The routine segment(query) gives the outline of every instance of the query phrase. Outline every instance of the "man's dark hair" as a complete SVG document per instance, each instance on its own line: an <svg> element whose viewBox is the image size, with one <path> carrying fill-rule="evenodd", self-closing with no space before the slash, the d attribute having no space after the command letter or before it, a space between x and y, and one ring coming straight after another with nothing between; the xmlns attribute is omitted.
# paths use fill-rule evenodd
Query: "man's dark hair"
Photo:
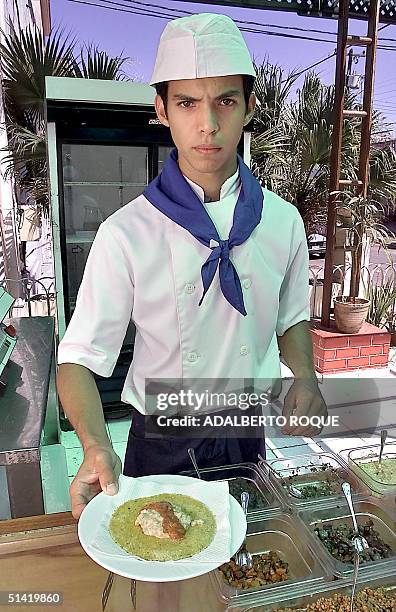
<svg viewBox="0 0 396 612"><path fill-rule="evenodd" d="M254 87L255 77L251 75L241 75L243 82L243 90L246 108L245 115L247 112L249 99ZM155 88L158 95L162 98L164 105L166 116L167 114L168 92L168 81L155 84Z"/></svg>

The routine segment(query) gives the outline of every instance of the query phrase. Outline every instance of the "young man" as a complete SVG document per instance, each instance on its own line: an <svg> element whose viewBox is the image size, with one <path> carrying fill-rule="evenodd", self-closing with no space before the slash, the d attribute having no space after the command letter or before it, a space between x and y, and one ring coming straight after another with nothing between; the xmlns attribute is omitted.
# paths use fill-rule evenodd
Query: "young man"
<svg viewBox="0 0 396 612"><path fill-rule="evenodd" d="M160 174L141 195L102 222L90 252L72 320L59 347L57 386L63 407L84 447L84 460L71 486L72 512L77 518L88 501L100 491L116 493L121 464L107 437L99 394L92 373L111 376L131 317L136 327L134 356L122 393L122 399L134 407L123 472L132 476L161 473L177 473L191 467L187 449L194 446L199 467L257 460L257 452L264 453L264 438L242 439L148 439L144 437L145 387L146 379L276 379L280 377L279 346L296 379L285 400L284 415L326 416L326 408L316 383L309 330L308 277L308 254L303 223L296 208L261 186L236 151L243 129L253 116L256 100L252 90L255 72L248 49L235 23L226 16L206 13L169 21L161 37L151 84L157 87L155 106L159 121L170 128L175 145ZM288 427L286 433L316 435L320 430Z"/></svg>

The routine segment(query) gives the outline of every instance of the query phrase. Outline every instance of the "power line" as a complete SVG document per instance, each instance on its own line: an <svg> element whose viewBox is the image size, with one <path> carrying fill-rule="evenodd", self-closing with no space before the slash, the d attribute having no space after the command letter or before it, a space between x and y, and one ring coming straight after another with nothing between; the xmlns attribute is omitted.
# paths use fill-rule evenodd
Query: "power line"
<svg viewBox="0 0 396 612"><path fill-rule="evenodd" d="M174 15L164 15L147 11L143 12L139 10L134 10L130 8L125 8L126 5L110 0L100 0L113 6L108 6L94 2L89 2L86 0L67 0L70 2L111 10L139 15L149 17L154 17L162 19L174 19ZM264 30L256 30L258 29L240 27L240 30L251 33L264 34L268 36L272 36L284 38L303 40L333 44L335 41L324 39L281 33L277 33ZM396 47L386 46L378 46L379 49L383 49L396 51Z"/></svg>
<svg viewBox="0 0 396 612"><path fill-rule="evenodd" d="M376 83L376 87L381 87L385 85L387 86L390 82L394 83L394 77L391 77L386 79L379 81L381 82Z"/></svg>
<svg viewBox="0 0 396 612"><path fill-rule="evenodd" d="M284 26L276 24L271 24L252 21L238 19L234 18L233 20L237 23L240 23L248 25L254 25L262 27L272 27L277 29L290 30L305 32L325 34L336 35L336 32L332 32L320 30L312 29L301 28L296 26ZM142 2L138 0L124 0L125 2L136 5L141 5L145 7L152 7L162 9L170 10L176 12L178 11L185 14L189 15L193 15L194 13L184 10L180 9L168 8L162 5L154 4L150 3Z"/></svg>
<svg viewBox="0 0 396 612"><path fill-rule="evenodd" d="M142 12L138 10L135 10L123 8L114 8L111 6L106 6L98 4L94 2L89 2L82 0L67 0L70 2L101 8L122 12L135 14L150 17L155 17L163 19L172 19L176 16L172 15L160 15L157 13L151 13L148 11ZM125 5L117 2L113 2L109 0L102 0L110 4L121 7L125 7Z"/></svg>
<svg viewBox="0 0 396 612"><path fill-rule="evenodd" d="M381 97L382 96L387 95L387 94L396 92L396 89L392 88L392 89L383 91L379 91L373 93L375 94L373 95Z"/></svg>
<svg viewBox="0 0 396 612"><path fill-rule="evenodd" d="M308 28L301 28L297 26L284 26L276 24L251 21L233 18L235 22L247 25L254 25L262 27L268 27L285 30L288 30L321 34L336 36L337 32L326 31ZM124 0L124 2L135 5L140 5L144 7L151 7L174 12L180 12L187 15L193 15L194 13L186 10L167 7L163 5L148 3L137 0ZM384 41L396 42L396 39L380 39ZM391 24L386 24L377 30L380 31Z"/></svg>
<svg viewBox="0 0 396 612"><path fill-rule="evenodd" d="M127 5L111 0L101 0L101 1L113 6L108 6L84 0L67 0L70 2L111 10L151 17L156 17L162 19L174 18L174 15L171 16L167 15L161 15L158 13L152 13L147 11L143 12L138 9L134 10L130 8L125 8ZM307 40L317 42L326 42L334 45L334 41L309 37L303 37L303 36L272 32L250 28L242 28L241 26L240 30L252 33L265 34L269 36ZM120 7L122 8L115 8Z"/></svg>
<svg viewBox="0 0 396 612"><path fill-rule="evenodd" d="M309 70L319 65L335 56L337 52L336 51L331 54L309 66L305 68L299 72L293 75L294 77L298 77ZM280 82L282 83L287 81L287 79L284 79Z"/></svg>

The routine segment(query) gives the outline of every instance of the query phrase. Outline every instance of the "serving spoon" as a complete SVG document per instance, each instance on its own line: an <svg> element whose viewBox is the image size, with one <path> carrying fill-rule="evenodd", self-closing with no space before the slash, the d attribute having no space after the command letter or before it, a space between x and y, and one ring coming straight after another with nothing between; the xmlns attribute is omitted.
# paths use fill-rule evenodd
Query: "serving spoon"
<svg viewBox="0 0 396 612"><path fill-rule="evenodd" d="M388 431L386 430L382 430L381 433L381 445L379 457L379 466L380 466L382 459L382 457L386 440L388 433Z"/></svg>
<svg viewBox="0 0 396 612"><path fill-rule="evenodd" d="M241 546L237 552L234 557L236 564L240 567L246 567L249 569L253 566L253 561L251 553L247 550L246 545L247 533L243 542ZM249 492L242 492L241 497L241 504L246 518L248 510L249 498Z"/></svg>
<svg viewBox="0 0 396 612"><path fill-rule="evenodd" d="M356 535L353 537L352 542L355 548L358 553L362 553L364 550L369 548L369 544L365 538L359 534L358 526L354 509L352 500L351 489L349 482L342 482L342 489L345 496L351 513L354 529Z"/></svg>
<svg viewBox="0 0 396 612"><path fill-rule="evenodd" d="M354 529L356 535L352 538L352 542L355 549L354 560L354 568L352 589L350 607L350 612L353 612L354 601L360 560L360 553L369 548L368 542L364 537L359 535L358 527L355 513L353 505L350 484L347 482L342 482L342 489L348 503L352 518Z"/></svg>
<svg viewBox="0 0 396 612"><path fill-rule="evenodd" d="M196 461L195 452L193 448L188 448L188 453L192 462L198 478L201 479L202 479L201 475L199 471L198 466Z"/></svg>

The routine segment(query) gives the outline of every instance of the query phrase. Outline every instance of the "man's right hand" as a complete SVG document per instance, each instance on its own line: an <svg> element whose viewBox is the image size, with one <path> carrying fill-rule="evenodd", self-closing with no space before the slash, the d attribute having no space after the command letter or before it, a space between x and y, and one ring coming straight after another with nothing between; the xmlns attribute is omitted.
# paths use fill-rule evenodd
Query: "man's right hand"
<svg viewBox="0 0 396 612"><path fill-rule="evenodd" d="M122 469L121 461L110 445L102 446L95 445L88 448L84 454L84 459L70 487L70 493L72 509L72 514L75 519L79 518L83 510L90 500L102 491L112 496L118 492L118 479Z"/></svg>

